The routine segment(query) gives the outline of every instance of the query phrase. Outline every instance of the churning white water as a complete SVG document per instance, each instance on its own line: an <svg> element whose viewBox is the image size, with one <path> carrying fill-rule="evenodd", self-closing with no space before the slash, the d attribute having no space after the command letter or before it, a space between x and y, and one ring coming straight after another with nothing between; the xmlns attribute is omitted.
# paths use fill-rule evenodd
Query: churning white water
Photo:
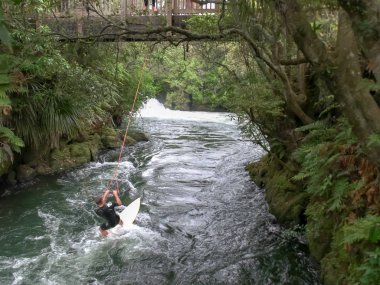
<svg viewBox="0 0 380 285"><path fill-rule="evenodd" d="M226 284L319 284L318 269L308 257L305 244L296 239L289 239L282 235L283 230L268 211L264 196L264 191L253 184L244 168L247 163L261 158L262 150L251 143L240 139L240 132L227 114L219 113L170 111L153 100L146 103L134 126L149 134L150 140L125 149L118 177L122 201L126 204L138 197L142 197L142 205L134 227L124 235L110 239L100 238L97 227L102 221L95 215L93 198L103 192L116 167L118 150L110 151L94 162L59 176L41 178L35 183L24 188L19 194L0 199L0 284Z"/></svg>

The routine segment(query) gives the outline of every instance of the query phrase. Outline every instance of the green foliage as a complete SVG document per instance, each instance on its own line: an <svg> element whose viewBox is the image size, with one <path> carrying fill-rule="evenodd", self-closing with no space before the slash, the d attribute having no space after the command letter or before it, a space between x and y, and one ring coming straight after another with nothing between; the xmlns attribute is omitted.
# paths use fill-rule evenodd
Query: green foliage
<svg viewBox="0 0 380 285"><path fill-rule="evenodd" d="M328 210L330 211L339 210L343 199L349 191L353 190L357 185L350 183L344 169L340 169L336 166L336 162L342 154L340 150L343 145L348 146L356 141L346 121L342 120L337 126L330 126L326 121L317 121L311 124L297 129L299 131L308 132L302 144L292 156L301 164L301 171L292 178L296 181L305 181L307 186L306 191L311 194L317 196L322 196L327 200L329 205Z"/></svg>
<svg viewBox="0 0 380 285"><path fill-rule="evenodd" d="M288 177L284 174L279 174L275 176L274 176L270 183L271 188L276 189L279 191L284 190L294 189L294 185L289 181Z"/></svg>
<svg viewBox="0 0 380 285"><path fill-rule="evenodd" d="M329 206L328 211L340 211L342 208L342 204L344 198L345 200L347 193L348 193L353 190L361 187L362 185L363 181L360 181L356 183L351 183L347 177L343 176L344 177L337 177L334 182L331 188L331 193L330 198L327 202Z"/></svg>
<svg viewBox="0 0 380 285"><path fill-rule="evenodd" d="M24 147L24 142L18 137L9 129L5 127L0 127L0 161L4 160L6 156L9 160L13 161L13 152L20 152L22 147Z"/></svg>
<svg viewBox="0 0 380 285"><path fill-rule="evenodd" d="M42 145L57 146L62 137L69 140L74 139L80 134L85 133L98 123L108 121L111 116L115 114L122 116L130 110L139 77L141 72L142 62L137 62L133 65L127 65L123 56L126 47L119 47L120 54L118 63L114 47L109 45L97 46L88 46L81 44L68 44L59 46L53 39L44 36L38 32L15 30L14 35L15 42L14 49L17 56L15 73L20 74L23 80L17 83L18 88L12 88L8 94L12 101L12 116L6 119L6 124L12 127L18 135L24 139L27 145L37 148ZM144 72L147 84L143 84L139 92L149 90L144 86L149 86L149 72ZM139 102L143 102L146 96L140 95Z"/></svg>
<svg viewBox="0 0 380 285"><path fill-rule="evenodd" d="M11 49L11 38L8 30L6 26L3 12L0 6L0 42L5 45L10 49Z"/></svg>
<svg viewBox="0 0 380 285"><path fill-rule="evenodd" d="M8 74L9 70L9 64L10 66L9 57L5 54L0 52L0 109L3 107L10 107L11 103L5 91L9 87L10 81ZM0 4L0 51L1 49L1 44L7 46L10 50L12 49L11 42L11 38L8 30L6 26L4 17L2 9Z"/></svg>
<svg viewBox="0 0 380 285"><path fill-rule="evenodd" d="M347 277L351 284L365 284L363 285L377 284L380 279L380 248L378 244L380 240L380 216L366 215L365 217L357 219L353 223L345 225L341 228L333 243L333 249L337 252L341 252L340 257L340 262L350 263L351 264L349 273Z"/></svg>
<svg viewBox="0 0 380 285"><path fill-rule="evenodd" d="M347 243L351 244L363 241L368 241L374 243L378 242L380 239L380 216L368 215L363 218L356 219L354 223L347 225L343 228L344 235L342 243Z"/></svg>
<svg viewBox="0 0 380 285"><path fill-rule="evenodd" d="M367 146L368 147L375 145L380 145L380 135L378 134L373 134L371 135L370 135L368 139Z"/></svg>
<svg viewBox="0 0 380 285"><path fill-rule="evenodd" d="M0 83L0 109L4 108L5 107L9 107L11 106L11 102L5 91L7 90L8 84L3 83L5 84Z"/></svg>
<svg viewBox="0 0 380 285"><path fill-rule="evenodd" d="M357 269L358 272L361 277L360 278L360 284L367 285L378 284L380 279L380 247L378 247L373 251L368 251L364 260L363 264L359 265Z"/></svg>
<svg viewBox="0 0 380 285"><path fill-rule="evenodd" d="M6 93L10 86L10 82L9 73L11 63L10 58L7 54L3 53L0 56L0 166L4 166L7 159L13 162L14 156L14 152L20 152L22 147L24 147L24 142L20 138L16 136L12 130L3 126L3 109L11 107L11 101L9 97ZM9 51L12 51L11 37L9 32L7 28L4 16L1 5L0 6L0 49L2 44L8 47ZM16 5L18 3L15 1Z"/></svg>
<svg viewBox="0 0 380 285"><path fill-rule="evenodd" d="M171 108L183 109L185 107L206 107L209 109L223 108L225 104L225 89L227 77L226 72L219 62L224 62L224 58L225 54L224 49L213 49L207 44L196 43L191 45L173 48L173 47L158 46L157 48L165 48L154 54L150 61L150 69L156 85L159 86L160 92L168 95L166 99L166 105ZM198 54L203 52L207 53L210 60L205 60ZM217 57L217 61L214 57Z"/></svg>
<svg viewBox="0 0 380 285"><path fill-rule="evenodd" d="M188 20L186 22L188 26L189 29L200 34L217 34L219 31L218 27L218 23L219 15L205 14L203 15L197 15L193 16Z"/></svg>
<svg viewBox="0 0 380 285"><path fill-rule="evenodd" d="M255 69L245 75L238 84L232 85L234 87L227 96L227 105L230 110L237 114L239 125L244 135L267 150L275 153L281 159L287 155L282 141L278 137L278 125L272 122L280 122L285 118L284 109L284 100L279 94L275 92L277 85L276 81L269 82L264 78L259 69Z"/></svg>
<svg viewBox="0 0 380 285"><path fill-rule="evenodd" d="M311 252L316 258L321 259L323 271L327 274L329 279L333 278L332 274L336 274L337 270L347 284L376 284L375 280L379 280L377 255L371 250L377 246L380 239L380 216L367 215L363 218L359 218L349 225L344 225L345 218L353 209L351 193L363 188L367 182L363 179L358 179L357 174L358 170L354 163L356 154L351 151L352 147L357 145L357 140L346 120L340 119L333 125L327 120L317 122L297 129L305 134L302 144L294 153L294 158L301 164L301 171L292 178L296 181L305 183L305 191L311 194L311 201L308 206L306 212L308 222L306 228ZM363 259L362 253L368 251L367 257ZM349 265L351 267L347 273L343 273Z"/></svg>
<svg viewBox="0 0 380 285"><path fill-rule="evenodd" d="M54 49L53 43L37 36L33 38L18 32L15 37L23 42L22 46L16 45L15 51L23 53L23 57L18 65L21 73L28 75L29 79L24 92L12 92L13 108L12 118L9 119L9 124L13 126L18 134L30 145L36 147L47 142L53 145L57 145L61 136L65 135L72 139L82 129L88 128L92 123L106 116L105 110L111 103L115 103L116 93L106 81L101 79L76 65L70 63L64 59L58 50ZM44 54L36 57L34 52L44 50ZM32 50L25 49L32 46L36 48Z"/></svg>

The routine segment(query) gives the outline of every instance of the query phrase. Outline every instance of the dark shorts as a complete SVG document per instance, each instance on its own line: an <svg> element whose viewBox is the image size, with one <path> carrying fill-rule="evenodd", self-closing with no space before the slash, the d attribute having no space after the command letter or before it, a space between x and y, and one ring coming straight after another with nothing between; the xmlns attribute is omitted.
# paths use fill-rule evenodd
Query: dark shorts
<svg viewBox="0 0 380 285"><path fill-rule="evenodd" d="M104 223L99 227L103 230L107 230L110 229L114 227L119 223L120 219L120 218L117 214L116 219L117 220L113 223L107 222L108 223Z"/></svg>

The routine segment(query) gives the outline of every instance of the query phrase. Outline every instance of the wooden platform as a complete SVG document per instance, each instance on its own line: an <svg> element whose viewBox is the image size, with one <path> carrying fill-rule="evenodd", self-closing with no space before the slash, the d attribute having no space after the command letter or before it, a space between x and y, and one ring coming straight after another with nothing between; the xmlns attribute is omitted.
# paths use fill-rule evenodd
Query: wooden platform
<svg viewBox="0 0 380 285"><path fill-rule="evenodd" d="M127 41L153 41L163 39L165 35L151 32L158 28L171 26L186 29L186 20L194 15L211 14L219 13L220 9L220 4L211 3L201 4L200 0L155 0L155 6L152 6L152 0L148 0L149 5L145 8L143 0L98 0L98 2L84 0L80 2L69 0L61 0L56 2L56 6L52 11L52 15L40 15L37 25L45 25L49 26L52 32L57 34L61 40L74 40L78 38L87 39L96 39L100 41L114 41L118 40Z"/></svg>

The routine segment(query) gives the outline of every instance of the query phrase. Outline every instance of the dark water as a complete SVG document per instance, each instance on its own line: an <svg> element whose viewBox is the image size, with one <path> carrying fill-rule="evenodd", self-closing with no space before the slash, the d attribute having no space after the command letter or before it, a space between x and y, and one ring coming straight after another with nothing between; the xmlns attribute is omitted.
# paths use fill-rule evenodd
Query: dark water
<svg viewBox="0 0 380 285"><path fill-rule="evenodd" d="M101 221L95 216L93 198L103 192L116 167L117 152L111 152L104 156L102 162L92 163L58 177L42 178L16 195L2 198L0 204L0 284L319 284L318 269L308 256L302 239L290 238L268 212L263 190L256 187L250 180L244 168L245 164L260 157L263 151L241 138L236 127L224 114L173 112L155 106L144 111L142 115L158 116L140 118L138 127L151 135L151 141L126 148L118 177L122 192L121 199L126 204L138 197L142 197L142 205L135 225L122 236L104 239L100 238L97 227Z"/></svg>

